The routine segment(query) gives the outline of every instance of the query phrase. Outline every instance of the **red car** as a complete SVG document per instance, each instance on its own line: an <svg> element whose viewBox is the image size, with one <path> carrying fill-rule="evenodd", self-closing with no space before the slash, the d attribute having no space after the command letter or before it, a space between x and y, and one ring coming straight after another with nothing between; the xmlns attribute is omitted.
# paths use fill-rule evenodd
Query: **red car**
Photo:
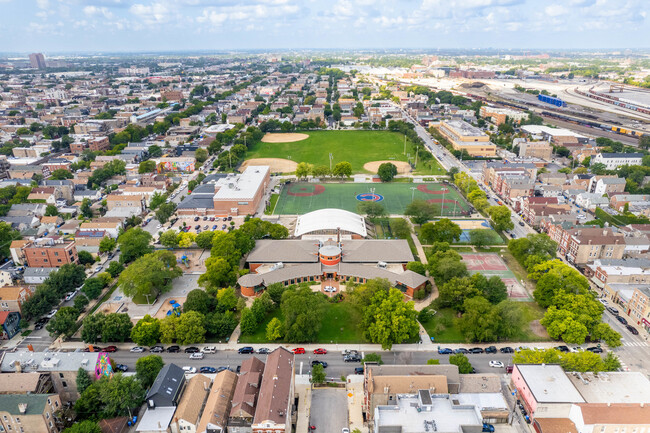
<svg viewBox="0 0 650 433"><path fill-rule="evenodd" d="M314 354L327 354L327 350L323 348L318 348L313 351Z"/></svg>
<svg viewBox="0 0 650 433"><path fill-rule="evenodd" d="M105 352L115 352L119 349L115 346L109 346L105 348L102 350Z"/></svg>
<svg viewBox="0 0 650 433"><path fill-rule="evenodd" d="M295 354L305 354L306 352L304 348L296 348L291 351Z"/></svg>

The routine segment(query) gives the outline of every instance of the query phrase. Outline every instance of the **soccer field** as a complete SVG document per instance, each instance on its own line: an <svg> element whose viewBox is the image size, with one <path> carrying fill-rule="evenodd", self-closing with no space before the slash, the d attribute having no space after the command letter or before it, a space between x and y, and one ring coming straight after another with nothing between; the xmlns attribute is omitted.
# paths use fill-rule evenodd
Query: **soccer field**
<svg viewBox="0 0 650 433"><path fill-rule="evenodd" d="M316 165L330 166L330 152L332 156L332 168L337 162L346 161L352 165L353 173L367 173L363 166L368 162L385 160L402 161L414 163L415 159L410 142L406 142L406 154L404 154L404 136L396 132L382 131L358 131L308 131L309 138L299 141L283 143L272 143L260 142L251 147L245 159L268 158L279 158L292 160L297 163L306 162ZM416 172L420 174L444 174L444 170L434 160L427 162L428 166L419 162Z"/></svg>
<svg viewBox="0 0 650 433"><path fill-rule="evenodd" d="M356 212L358 204L364 201L376 201L383 205L389 214L403 214L405 208L413 199L425 200L435 204L438 210L438 215L447 216L459 216L467 214L470 205L450 186L439 183L424 183L418 184L408 183L318 183L297 182L284 185L279 199L273 214L302 214L316 210L327 208L336 208Z"/></svg>

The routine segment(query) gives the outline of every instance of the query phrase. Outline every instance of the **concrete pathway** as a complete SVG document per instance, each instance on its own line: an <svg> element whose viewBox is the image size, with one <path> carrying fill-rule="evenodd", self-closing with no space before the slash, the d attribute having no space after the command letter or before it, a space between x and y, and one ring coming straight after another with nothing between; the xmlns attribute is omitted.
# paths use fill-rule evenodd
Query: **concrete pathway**
<svg viewBox="0 0 650 433"><path fill-rule="evenodd" d="M296 424L296 433L308 433L309 422L311 411L311 384L309 381L309 375L305 374L301 375L296 372L295 379L295 392L298 396L298 404Z"/></svg>
<svg viewBox="0 0 650 433"><path fill-rule="evenodd" d="M346 379L346 389L348 404L348 418L349 428L351 432L358 428L363 433L367 433L368 429L366 425L364 425L362 412L364 395L364 375L349 375Z"/></svg>

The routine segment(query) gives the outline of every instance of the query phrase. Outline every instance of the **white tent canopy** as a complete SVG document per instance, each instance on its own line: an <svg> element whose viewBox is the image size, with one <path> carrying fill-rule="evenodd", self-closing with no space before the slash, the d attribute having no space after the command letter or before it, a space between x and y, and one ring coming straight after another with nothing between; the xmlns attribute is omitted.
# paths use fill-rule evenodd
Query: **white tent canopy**
<svg viewBox="0 0 650 433"><path fill-rule="evenodd" d="M365 220L363 217L351 212L339 209L328 208L314 211L298 217L296 224L294 235L298 237L309 233L326 230L340 230L356 234L365 238L367 235Z"/></svg>

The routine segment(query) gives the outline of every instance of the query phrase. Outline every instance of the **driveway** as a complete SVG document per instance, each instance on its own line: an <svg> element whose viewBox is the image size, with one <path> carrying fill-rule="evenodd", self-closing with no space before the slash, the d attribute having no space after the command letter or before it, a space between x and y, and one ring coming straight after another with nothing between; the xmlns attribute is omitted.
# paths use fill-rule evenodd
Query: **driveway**
<svg viewBox="0 0 650 433"><path fill-rule="evenodd" d="M347 398L345 389L339 388L330 389L326 388L312 390L312 394L310 410L310 424L316 427L316 432L333 433L340 433L343 427L348 427L348 409Z"/></svg>

